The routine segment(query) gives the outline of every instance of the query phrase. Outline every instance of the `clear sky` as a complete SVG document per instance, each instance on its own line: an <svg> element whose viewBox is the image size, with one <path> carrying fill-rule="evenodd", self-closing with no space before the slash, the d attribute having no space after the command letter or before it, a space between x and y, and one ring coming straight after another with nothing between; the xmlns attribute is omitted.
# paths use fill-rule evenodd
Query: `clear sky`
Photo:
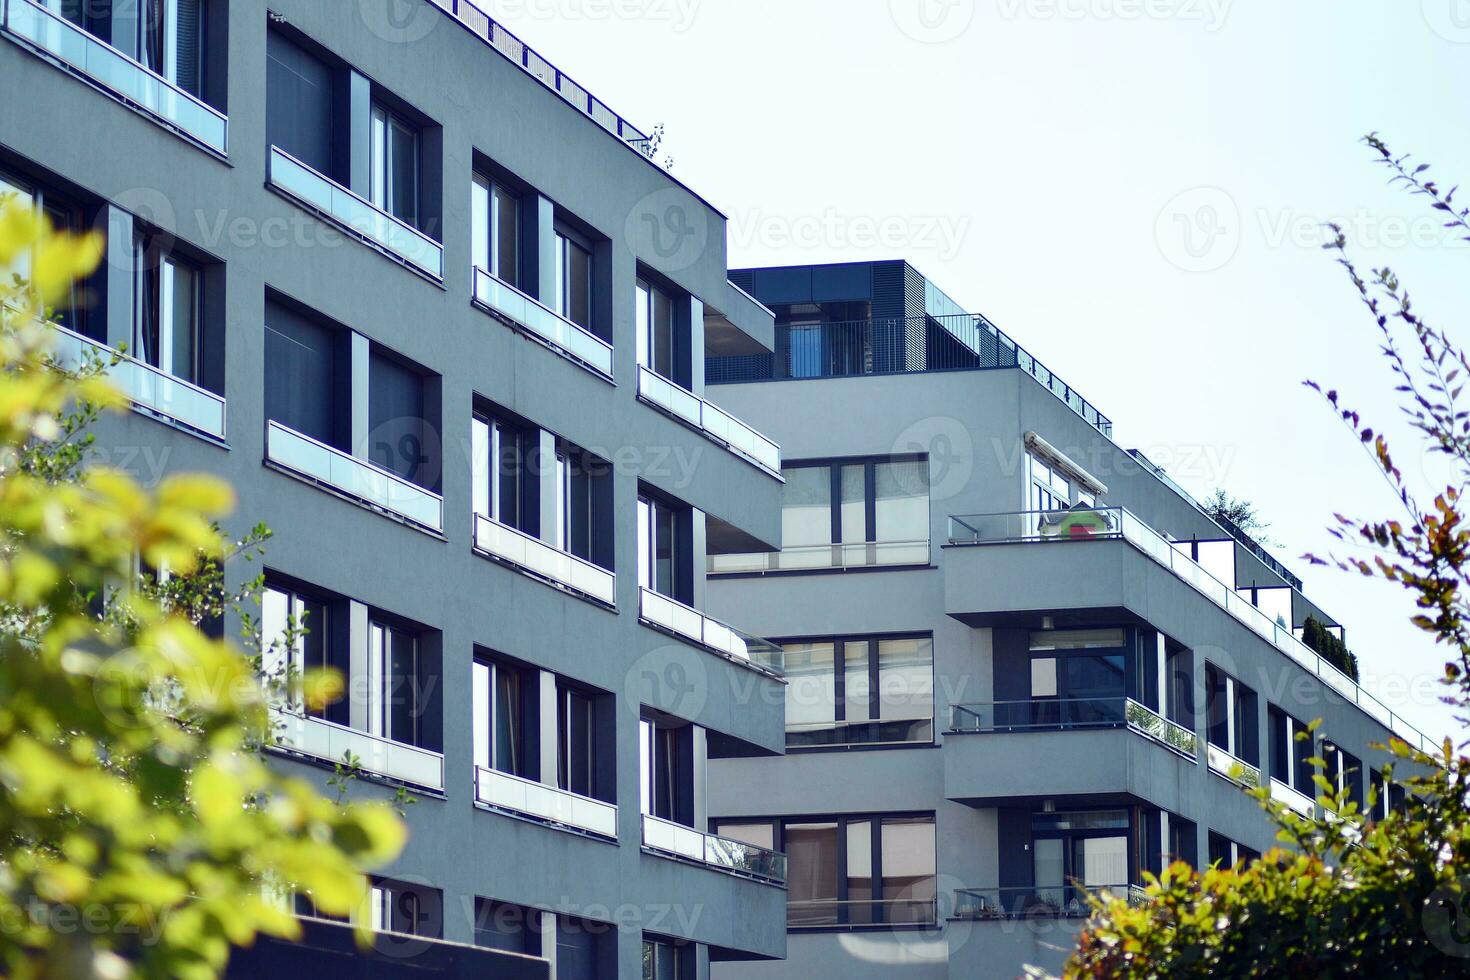
<svg viewBox="0 0 1470 980"><path fill-rule="evenodd" d="M1396 517L1395 502L1351 437L1301 381L1308 376L1340 389L1380 427L1397 430L1388 374L1376 352L1376 330L1331 257L1320 249L1322 221L1344 222L1363 265L1390 264L1414 290L1420 310L1470 344L1470 326L1456 316L1470 307L1470 244L1453 241L1418 200L1391 189L1358 137L1372 130L1470 190L1470 137L1462 102L1470 87L1470 0L514 0L486 5L523 38L637 125L665 124L674 173L730 216L731 266L907 258L966 308L989 315L1113 419L1118 442L1141 449L1200 497L1218 485L1259 504L1284 561L1306 579L1306 593L1346 625L1369 687L1435 737L1450 730L1450 710L1436 702L1443 655L1406 621L1411 607L1392 587L1309 566L1299 556L1333 547L1324 529L1333 512ZM1399 436L1399 461L1422 487L1422 454L1412 437Z"/></svg>

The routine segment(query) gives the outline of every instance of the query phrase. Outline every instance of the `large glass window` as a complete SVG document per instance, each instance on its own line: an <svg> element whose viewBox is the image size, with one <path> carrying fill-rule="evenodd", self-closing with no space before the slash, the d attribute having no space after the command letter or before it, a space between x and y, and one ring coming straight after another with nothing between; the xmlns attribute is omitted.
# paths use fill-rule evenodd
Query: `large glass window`
<svg viewBox="0 0 1470 980"><path fill-rule="evenodd" d="M521 285L520 267L521 203L519 196L504 184L488 176L476 173L472 185L472 265L513 286Z"/></svg>
<svg viewBox="0 0 1470 980"><path fill-rule="evenodd" d="M514 421L477 413L472 422L472 502L474 513L533 535L539 533L539 506L534 462L538 451L539 436L537 432Z"/></svg>
<svg viewBox="0 0 1470 980"><path fill-rule="evenodd" d="M642 944L642 980L693 980L694 970L691 955L692 947L665 941L657 941L645 939Z"/></svg>
<svg viewBox="0 0 1470 980"><path fill-rule="evenodd" d="M146 237L140 237L136 246L139 283L136 294L138 301L131 352L134 356L168 374L193 383L200 381L201 274L196 266L174 255L150 256L150 244Z"/></svg>
<svg viewBox="0 0 1470 980"><path fill-rule="evenodd" d="M598 753L595 738L596 700L590 692L565 680L558 680L558 787L588 797L596 795Z"/></svg>
<svg viewBox="0 0 1470 980"><path fill-rule="evenodd" d="M558 230L555 237L556 277L553 310L585 329L591 330L593 284L592 279L592 252L580 239Z"/></svg>
<svg viewBox="0 0 1470 980"><path fill-rule="evenodd" d="M533 779L535 771L531 757L534 718L529 710L539 695L534 671L504 661L478 656L472 665L472 704L475 766Z"/></svg>
<svg viewBox="0 0 1470 980"><path fill-rule="evenodd" d="M1207 663L1205 670L1207 705L1208 738L1210 743L1253 767L1259 764L1259 750L1257 732L1258 718L1256 693L1212 664Z"/></svg>
<svg viewBox="0 0 1470 980"><path fill-rule="evenodd" d="M1314 738L1306 725L1276 706L1268 706L1268 736L1270 759L1270 777L1315 799L1316 794L1312 777L1314 770L1310 760L1315 754Z"/></svg>
<svg viewBox="0 0 1470 980"><path fill-rule="evenodd" d="M370 148L371 158L369 199L373 204L404 222L414 226L418 225L419 175L420 150L418 129L404 118L381 104L375 104L372 111Z"/></svg>
<svg viewBox="0 0 1470 980"><path fill-rule="evenodd" d="M337 418L338 404L337 394L339 349L343 334L280 304L266 302L266 367L265 376L267 417L326 444L342 448L347 441Z"/></svg>
<svg viewBox="0 0 1470 980"><path fill-rule="evenodd" d="M0 171L0 201L12 196L22 201L29 200L37 210L46 215L57 230L75 233L82 232L82 209L62 196L17 176ZM52 321L84 335L87 325L84 321L85 305L81 302L84 283L72 283L65 296L55 301L51 314ZM12 264L12 271L23 278L29 278L32 255L24 254L16 257Z"/></svg>
<svg viewBox="0 0 1470 980"><path fill-rule="evenodd" d="M142 63L177 86L197 96L201 95L203 76L203 10L206 0L147 0L138 6L140 39L139 49Z"/></svg>
<svg viewBox="0 0 1470 980"><path fill-rule="evenodd" d="M692 802L693 759L692 752L692 729L687 725L664 724L650 717L640 718L640 804L642 813L662 819L692 826L694 818Z"/></svg>
<svg viewBox="0 0 1470 980"><path fill-rule="evenodd" d="M1129 851L1130 816L1127 810L1034 813L1032 820L1034 882L1036 891L1032 901L1038 907L1069 913L1086 905L1076 886L1087 888L1123 888L1133 881Z"/></svg>
<svg viewBox="0 0 1470 980"><path fill-rule="evenodd" d="M683 383L679 377L676 353L676 336L674 318L674 300L668 293L643 280L638 280L636 288L636 349L638 364L679 385Z"/></svg>
<svg viewBox="0 0 1470 980"><path fill-rule="evenodd" d="M638 501L639 582L642 587L683 602L688 591L686 577L687 550L690 546L679 532L682 523L675 507L668 503L651 497L641 496Z"/></svg>
<svg viewBox="0 0 1470 980"><path fill-rule="evenodd" d="M367 688L368 702L368 733L410 744L418 743L419 639L415 632L374 621L370 626Z"/></svg>
<svg viewBox="0 0 1470 980"><path fill-rule="evenodd" d="M853 638L783 643L787 677L787 743L789 747L933 741L933 642L931 637Z"/></svg>
<svg viewBox="0 0 1470 980"><path fill-rule="evenodd" d="M284 700L291 708L325 718L325 709L308 709L294 693L295 683L308 671L325 669L330 666L328 635L328 607L322 600L282 587L266 587L262 600L262 666L265 684L277 701Z"/></svg>
<svg viewBox="0 0 1470 980"><path fill-rule="evenodd" d="M789 568L923 563L928 560L929 518L929 472L927 459L882 460L787 466L783 471L786 482L783 492L783 549L779 566Z"/></svg>
<svg viewBox="0 0 1470 980"><path fill-rule="evenodd" d="M1030 634L1030 701L997 704L997 724L1025 727L1050 726L1067 727L1121 723L1123 719L1123 702L1127 692L1125 678L1125 630L1117 629L1041 631Z"/></svg>
<svg viewBox="0 0 1470 980"><path fill-rule="evenodd" d="M788 921L792 927L849 924L917 924L934 922L937 895L934 820L932 815L892 816L861 816L790 820L781 825L781 845L788 857ZM720 833L733 837L746 822L719 825Z"/></svg>

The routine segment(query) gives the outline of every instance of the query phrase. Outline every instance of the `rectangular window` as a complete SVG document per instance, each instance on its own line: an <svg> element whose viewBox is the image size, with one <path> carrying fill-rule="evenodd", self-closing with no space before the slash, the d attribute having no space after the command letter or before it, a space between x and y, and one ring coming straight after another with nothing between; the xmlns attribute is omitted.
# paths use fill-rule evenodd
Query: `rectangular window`
<svg viewBox="0 0 1470 980"><path fill-rule="evenodd" d="M370 626L367 688L368 700L368 733L408 744L418 744L419 640L414 632L373 621Z"/></svg>
<svg viewBox="0 0 1470 980"><path fill-rule="evenodd" d="M692 776L691 730L688 725L666 726L648 717L640 720L640 794L641 812L665 820L692 825L693 817L689 793Z"/></svg>
<svg viewBox="0 0 1470 980"><path fill-rule="evenodd" d="M475 513L534 536L539 534L539 509L535 463L539 448L539 432L516 422L477 413L472 422L472 449L474 469L472 485L472 501Z"/></svg>
<svg viewBox="0 0 1470 980"><path fill-rule="evenodd" d="M542 949L539 912L522 906L476 897L475 912L474 944L479 947L532 956L540 956Z"/></svg>
<svg viewBox="0 0 1470 980"><path fill-rule="evenodd" d="M56 230L76 234L83 231L82 209L61 195L0 170L0 200L12 195L23 201L29 200L37 210L48 218ZM85 304L81 301L85 283L77 281L68 288L65 296L56 300L52 310L52 321L79 333L86 334L88 325L85 321ZM24 278L30 278L32 255L25 254L16 256L11 265L11 272Z"/></svg>
<svg viewBox="0 0 1470 980"><path fill-rule="evenodd" d="M431 489L439 476L437 464L438 448L430 442L439 438L427 418L426 377L419 370L375 347L369 353L368 401L369 431L368 458L378 465L418 485Z"/></svg>
<svg viewBox="0 0 1470 980"><path fill-rule="evenodd" d="M409 225L418 226L418 215L420 150L418 128L379 103L372 107L370 138L370 202Z"/></svg>
<svg viewBox="0 0 1470 980"><path fill-rule="evenodd" d="M645 939L642 944L642 980L694 980L694 971L691 954L692 947L661 941L654 941Z"/></svg>
<svg viewBox="0 0 1470 980"><path fill-rule="evenodd" d="M263 593L261 619L262 667L266 689L295 710L305 708L292 689L305 672L330 668L328 636L328 608L324 601L285 588L270 586ZM307 710L312 715L325 718L325 710Z"/></svg>
<svg viewBox="0 0 1470 980"><path fill-rule="evenodd" d="M592 320L592 252L576 239L558 231L555 237L556 262L555 311L585 329L591 330Z"/></svg>
<svg viewBox="0 0 1470 980"><path fill-rule="evenodd" d="M337 423L338 394L336 388L339 373L337 367L343 332L326 326L275 303L266 302L266 368L265 373L267 417L326 444L344 448Z"/></svg>
<svg viewBox="0 0 1470 980"><path fill-rule="evenodd" d="M1252 766L1259 765L1259 752L1257 741L1258 708L1255 692L1208 662L1205 669L1208 735L1210 743Z"/></svg>
<svg viewBox="0 0 1470 980"><path fill-rule="evenodd" d="M274 30L269 30L267 36L267 141L320 173L339 182L345 181L345 159L339 169L336 151L336 73L331 66Z"/></svg>
<svg viewBox="0 0 1470 980"><path fill-rule="evenodd" d="M513 286L521 287L520 268L521 203L519 197L505 185L490 177L476 172L472 185L472 265Z"/></svg>
<svg viewBox="0 0 1470 980"><path fill-rule="evenodd" d="M788 921L792 927L882 923L905 924L933 923L937 888L934 816L863 816L803 819L782 824L781 843L788 856ZM744 823L720 825L721 833L730 834Z"/></svg>
<svg viewBox="0 0 1470 980"><path fill-rule="evenodd" d="M200 379L200 326L202 315L201 274L196 266L179 257L168 254L153 254L156 247L147 236L139 236L135 246L135 264L138 280L135 292L137 307L130 353L142 361L174 377L197 384Z"/></svg>
<svg viewBox="0 0 1470 980"><path fill-rule="evenodd" d="M647 496L641 496L638 501L639 584L643 587L682 602L687 601L688 584L685 580L689 558L687 552L690 545L679 532L682 522L673 505Z"/></svg>
<svg viewBox="0 0 1470 980"><path fill-rule="evenodd" d="M931 637L901 637L897 638L851 638L783 643L787 668L787 745L793 747L933 741L933 642Z"/></svg>
<svg viewBox="0 0 1470 980"><path fill-rule="evenodd" d="M1074 501L1074 492L1081 494L1080 489L1074 487L1067 474L1051 462L1028 452L1027 457L1031 495L1028 505L1032 511L1049 511L1067 509Z"/></svg>
<svg viewBox="0 0 1470 980"><path fill-rule="evenodd" d="M406 935L439 938L442 933L442 895L438 890L384 879L374 879L371 886L369 927L375 932L392 932Z"/></svg>
<svg viewBox="0 0 1470 980"><path fill-rule="evenodd" d="M175 85L196 96L202 93L203 67L203 17L205 0L150 0L137 6L139 39L137 47L140 62Z"/></svg>
<svg viewBox="0 0 1470 980"><path fill-rule="evenodd" d="M679 369L674 318L674 300L669 294L643 280L638 280L636 288L637 361L640 365L677 384L686 384Z"/></svg>
<svg viewBox="0 0 1470 980"><path fill-rule="evenodd" d="M535 722L533 707L539 694L534 671L496 659L477 656L472 666L472 701L475 766L527 778L536 778L531 756L532 738Z"/></svg>
<svg viewBox="0 0 1470 980"><path fill-rule="evenodd" d="M1118 889L1134 882L1129 856L1130 810L1089 810L1065 812L1039 812L1032 815L1033 869L1036 892L1022 906L1041 910L1081 911L1084 905L1076 887Z"/></svg>
<svg viewBox="0 0 1470 980"><path fill-rule="evenodd" d="M1309 760L1315 755L1314 739L1305 724L1275 706L1268 706L1268 715L1270 766L1270 777L1313 798L1317 795L1313 778L1314 771Z"/></svg>
<svg viewBox="0 0 1470 980"><path fill-rule="evenodd" d="M929 465L927 459L859 460L835 464L789 466L783 469L783 567L921 563L928 560L930 509Z"/></svg>
<svg viewBox="0 0 1470 980"><path fill-rule="evenodd" d="M599 755L596 742L596 700L591 693L564 680L558 680L558 787L588 797L596 796L598 780L597 764Z"/></svg>

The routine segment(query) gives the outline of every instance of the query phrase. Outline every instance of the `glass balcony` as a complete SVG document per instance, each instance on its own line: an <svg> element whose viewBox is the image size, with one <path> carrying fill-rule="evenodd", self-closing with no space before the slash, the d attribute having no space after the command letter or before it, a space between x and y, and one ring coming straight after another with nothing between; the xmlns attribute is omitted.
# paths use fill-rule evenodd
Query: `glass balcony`
<svg viewBox="0 0 1470 980"><path fill-rule="evenodd" d="M443 531L443 501L440 495L416 485L368 461L356 457L297 432L275 421L268 421L266 458L278 466L310 481L330 487L371 506L436 532Z"/></svg>
<svg viewBox="0 0 1470 980"><path fill-rule="evenodd" d="M857 899L841 900L829 898L788 900L788 926L794 929L819 928L843 925L932 925L938 922L937 900L932 899L908 898L902 899Z"/></svg>
<svg viewBox="0 0 1470 980"><path fill-rule="evenodd" d="M666 630L734 661L778 678L784 673L784 650L768 641L748 635L704 615L691 607L645 587L640 587L639 617L644 623Z"/></svg>
<svg viewBox="0 0 1470 980"><path fill-rule="evenodd" d="M1211 743L1206 743L1207 764L1212 772L1252 790L1260 786L1261 774L1258 768L1240 759L1224 749Z"/></svg>
<svg viewBox="0 0 1470 980"><path fill-rule="evenodd" d="M1313 798L1302 792L1273 777L1270 781L1271 799L1283 804L1306 818L1311 819L1315 817L1315 802Z"/></svg>
<svg viewBox="0 0 1470 980"><path fill-rule="evenodd" d="M1408 721L1391 710L1294 636L1292 629L1281 624L1179 550L1166 538L1123 507L1101 507L1042 512L1023 512L951 516L949 520L949 544L956 546L1028 543L1047 544L1099 540L1123 540L1177 576L1314 675L1349 702L1353 703L1411 746L1427 752L1436 752L1435 744Z"/></svg>
<svg viewBox="0 0 1470 980"><path fill-rule="evenodd" d="M109 366L105 374L138 407L223 442L225 435L226 402L223 397L89 339L58 325L52 325L57 333L53 354L59 364L72 371L87 365L90 354Z"/></svg>
<svg viewBox="0 0 1470 980"><path fill-rule="evenodd" d="M1157 741L1192 760L1197 760L1199 739L1195 732L1177 722L1167 719L1132 698L1119 696L1095 698L1042 698L986 703L953 705L951 709L951 731L958 734L1088 730L1124 727Z"/></svg>
<svg viewBox="0 0 1470 980"><path fill-rule="evenodd" d="M158 121L196 142L221 154L226 153L228 122L226 116L125 54L32 0L3 0L6 30L54 58L127 103L141 109Z"/></svg>
<svg viewBox="0 0 1470 980"><path fill-rule="evenodd" d="M778 552L765 552L707 556L707 571L712 574L815 570L928 565L930 560L930 544L928 540L830 544L788 547Z"/></svg>
<svg viewBox="0 0 1470 980"><path fill-rule="evenodd" d="M743 842L704 833L693 828L644 813L642 820L642 839L644 848L657 853L680 858L733 874L775 884L784 884L787 876L787 858L784 854Z"/></svg>
<svg viewBox="0 0 1470 980"><path fill-rule="evenodd" d="M512 326L551 346L557 351L608 379L612 377L613 348L605 341L516 288L481 269L474 271L474 299L476 304L509 321Z"/></svg>
<svg viewBox="0 0 1470 980"><path fill-rule="evenodd" d="M271 715L274 738L272 748L333 764L345 762L350 754L361 770L435 791L444 790L443 757L440 753L373 735L318 718L307 717L273 707Z"/></svg>
<svg viewBox="0 0 1470 980"><path fill-rule="evenodd" d="M1091 914L1089 899L1102 896L1126 896L1131 905L1140 905L1147 901L1146 892L1138 885L1086 885L1075 883L1065 886L1049 887L1041 886L965 889L956 890L951 918L956 920L979 921L1030 918L1086 918Z"/></svg>
<svg viewBox="0 0 1470 980"><path fill-rule="evenodd" d="M933 744L933 723L932 718L916 719L878 719L829 721L805 723L789 723L786 727L786 744L789 749L839 746L876 745Z"/></svg>
<svg viewBox="0 0 1470 980"><path fill-rule="evenodd" d="M617 807L613 804L587 797L510 774L478 767L475 772L476 801L493 809L505 811L539 821L583 831L613 840L617 839Z"/></svg>
<svg viewBox="0 0 1470 980"><path fill-rule="evenodd" d="M779 478L781 466L779 446L744 423L671 381L640 365L638 376L638 395L640 399L665 411Z"/></svg>
<svg viewBox="0 0 1470 980"><path fill-rule="evenodd" d="M568 553L554 548L518 530L480 515L475 516L475 548L479 551L567 589L610 606L616 604L616 578L614 573Z"/></svg>
<svg viewBox="0 0 1470 980"><path fill-rule="evenodd" d="M271 146L269 161L269 179L271 186L318 214L437 280L442 280L442 245L278 148Z"/></svg>

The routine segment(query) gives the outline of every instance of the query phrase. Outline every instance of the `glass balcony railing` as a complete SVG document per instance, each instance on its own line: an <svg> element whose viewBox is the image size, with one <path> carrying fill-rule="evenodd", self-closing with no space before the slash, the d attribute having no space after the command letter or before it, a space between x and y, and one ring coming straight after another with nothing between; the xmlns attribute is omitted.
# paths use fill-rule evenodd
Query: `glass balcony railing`
<svg viewBox="0 0 1470 980"><path fill-rule="evenodd" d="M638 397L674 416L774 475L780 477L781 461L779 446L744 423L671 381L640 365L638 375Z"/></svg>
<svg viewBox="0 0 1470 980"><path fill-rule="evenodd" d="M736 662L779 678L784 673L784 650L766 640L751 636L713 619L678 601L645 587L640 587L639 618L645 623L664 629Z"/></svg>
<svg viewBox="0 0 1470 980"><path fill-rule="evenodd" d="M912 719L878 719L829 721L805 723L788 723L786 727L786 744L789 749L839 746L929 744L933 742L933 720L929 717Z"/></svg>
<svg viewBox="0 0 1470 980"><path fill-rule="evenodd" d="M376 206L277 147L271 146L269 160L269 179L271 186L318 214L437 280L443 277L442 245L411 226Z"/></svg>
<svg viewBox="0 0 1470 980"><path fill-rule="evenodd" d="M1291 627L1282 625L1173 546L1172 542L1123 507L1101 507L1042 512L1024 512L952 516L949 520L949 544L957 546L1026 543L1048 543L1099 540L1123 540L1177 576L1299 664L1350 703L1355 705L1414 748L1431 753L1437 751L1433 741L1294 636Z"/></svg>
<svg viewBox="0 0 1470 980"><path fill-rule="evenodd" d="M617 805L584 796L510 774L478 767L475 772L476 801L493 809L502 810L551 824L563 826L590 833L613 840L617 838Z"/></svg>
<svg viewBox="0 0 1470 980"><path fill-rule="evenodd" d="M223 397L89 339L58 325L53 325L56 332L56 343L52 354L61 366L69 370L76 370L86 365L91 354L107 367L106 376L138 407L221 441L225 439L226 403Z"/></svg>
<svg viewBox="0 0 1470 980"><path fill-rule="evenodd" d="M297 432L275 421L268 421L266 456L270 462L314 482L328 486L364 503L436 532L443 531L443 501L441 496L408 481L368 461L363 460Z"/></svg>
<svg viewBox="0 0 1470 980"><path fill-rule="evenodd" d="M616 604L616 578L614 573L592 563L550 546L516 529L481 515L475 515L475 548L485 554L610 606Z"/></svg>
<svg viewBox="0 0 1470 980"><path fill-rule="evenodd" d="M816 898L816 899L788 899L788 926L794 929L874 925L932 925L938 922L937 900L932 898L868 899L854 899Z"/></svg>
<svg viewBox="0 0 1470 980"><path fill-rule="evenodd" d="M1206 743L1207 762L1211 771L1243 786L1252 789L1259 787L1261 783L1261 774L1259 768L1248 763L1222 748L1211 743Z"/></svg>
<svg viewBox="0 0 1470 980"><path fill-rule="evenodd" d="M1148 900L1145 891L1138 885L1086 885L1075 883L1068 885L965 889L956 889L952 917L957 920L978 921L1026 918L1085 918L1091 914L1089 899L1103 895L1126 896L1131 905L1140 905Z"/></svg>
<svg viewBox="0 0 1470 980"><path fill-rule="evenodd" d="M330 763L345 763L349 757L364 771L436 791L444 790L443 757L441 753L380 737L324 720L273 708L271 714L274 739L272 748Z"/></svg>
<svg viewBox="0 0 1470 980"><path fill-rule="evenodd" d="M707 556L707 571L712 574L750 573L929 565L931 543L927 540L808 545L787 547L778 552L761 552Z"/></svg>
<svg viewBox="0 0 1470 980"><path fill-rule="evenodd" d="M59 61L102 88L190 139L221 154L226 153L228 121L225 115L128 56L45 7L30 0L4 0L4 29Z"/></svg>
<svg viewBox="0 0 1470 980"><path fill-rule="evenodd" d="M605 341L516 288L481 269L474 269L474 299L477 304L510 321L513 326L544 342L571 359L611 380L612 374L613 348Z"/></svg>
<svg viewBox="0 0 1470 980"><path fill-rule="evenodd" d="M1312 797L1273 777L1270 781L1270 790L1272 800L1283 804L1301 815L1310 819L1315 816L1315 802Z"/></svg>
<svg viewBox="0 0 1470 980"><path fill-rule="evenodd" d="M483 9L489 3L466 0L429 0L461 23L473 33L532 77L546 86L607 131L649 157L653 152L649 137L619 115L504 28Z"/></svg>
<svg viewBox="0 0 1470 980"><path fill-rule="evenodd" d="M952 705L951 710L951 732L958 734L1061 731L1127 728L1157 741L1192 759L1197 759L1199 737L1188 727L1166 718L1132 698L1117 696L1093 698L1040 698L987 703Z"/></svg>
<svg viewBox="0 0 1470 980"><path fill-rule="evenodd" d="M685 859L718 870L775 884L784 884L787 876L787 859L785 854L743 842L705 833L681 824L644 814L642 818L642 842L645 849L662 854Z"/></svg>

